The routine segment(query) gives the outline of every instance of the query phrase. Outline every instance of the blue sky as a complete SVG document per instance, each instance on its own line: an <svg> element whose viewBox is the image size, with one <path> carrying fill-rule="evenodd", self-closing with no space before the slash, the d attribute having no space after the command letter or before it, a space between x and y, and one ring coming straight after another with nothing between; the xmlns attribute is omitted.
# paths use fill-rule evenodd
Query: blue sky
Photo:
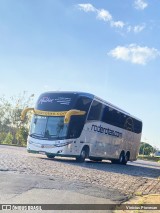
<svg viewBox="0 0 160 213"><path fill-rule="evenodd" d="M160 0L103 0L99 1L91 0L86 1L66 0L0 0L0 72L1 76L0 91L0 95L4 94L8 97L26 91L37 96L44 91L53 90L66 90L90 92L118 106L143 120L143 131L142 140L160 148L160 128L159 130L160 110L160 44L159 40L160 34Z"/></svg>

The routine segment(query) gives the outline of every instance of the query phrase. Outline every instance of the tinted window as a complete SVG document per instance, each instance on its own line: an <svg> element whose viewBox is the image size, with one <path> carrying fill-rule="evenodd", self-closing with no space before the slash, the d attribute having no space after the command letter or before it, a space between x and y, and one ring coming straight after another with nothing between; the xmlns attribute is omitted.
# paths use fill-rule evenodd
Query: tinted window
<svg viewBox="0 0 160 213"><path fill-rule="evenodd" d="M92 101L93 100L87 97L79 97L77 101L76 100L75 109L76 109L84 111L86 111L86 115L87 113L89 108Z"/></svg>
<svg viewBox="0 0 160 213"><path fill-rule="evenodd" d="M135 120L135 126L134 126L136 134L137 133L141 133L142 131L142 122L137 120Z"/></svg>
<svg viewBox="0 0 160 213"><path fill-rule="evenodd" d="M101 120L102 118L103 109L103 105L100 103L96 101L93 101L90 111L88 116L88 120Z"/></svg>
<svg viewBox="0 0 160 213"><path fill-rule="evenodd" d="M135 132L134 131L135 121L136 120L130 117L126 116L127 117L124 121L124 129L131 131Z"/></svg>
<svg viewBox="0 0 160 213"><path fill-rule="evenodd" d="M82 131L84 126L85 118L86 116L84 115L82 116L71 116L71 117L68 130L67 138L76 138L80 137Z"/></svg>
<svg viewBox="0 0 160 213"><path fill-rule="evenodd" d="M103 122L107 123L111 125L116 126L123 129L137 133L141 133L142 129L142 122L139 121L119 111L108 106L105 106L100 103L96 101L94 101L91 108L88 118L88 120L99 120Z"/></svg>
<svg viewBox="0 0 160 213"><path fill-rule="evenodd" d="M86 114L84 115L71 116L71 117L69 125L68 134L67 138L76 138L80 137L80 135L83 129L87 114L88 111L91 103L92 101L93 100L87 97L79 97L76 102L74 109L76 109L81 110L86 112Z"/></svg>
<svg viewBox="0 0 160 213"><path fill-rule="evenodd" d="M102 121L110 124L116 126L120 126L121 121L121 117L120 113L116 110L107 106L106 106L103 111L103 114Z"/></svg>

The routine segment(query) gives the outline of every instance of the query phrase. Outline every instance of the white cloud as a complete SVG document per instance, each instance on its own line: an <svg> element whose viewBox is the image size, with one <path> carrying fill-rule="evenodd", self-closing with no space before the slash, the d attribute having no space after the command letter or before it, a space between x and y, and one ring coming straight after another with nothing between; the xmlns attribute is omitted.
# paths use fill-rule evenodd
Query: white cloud
<svg viewBox="0 0 160 213"><path fill-rule="evenodd" d="M134 44L130 44L129 46L118 46L107 54L117 59L119 59L125 61L132 62L130 63L144 65L149 61L156 58L156 57L160 56L160 52L156 49L154 48L150 48L146 46L142 47L138 45Z"/></svg>
<svg viewBox="0 0 160 213"><path fill-rule="evenodd" d="M146 25L145 24L141 24L141 25L132 26L128 26L127 28L127 32L133 32L137 34L138 33L139 33L145 29Z"/></svg>
<svg viewBox="0 0 160 213"><path fill-rule="evenodd" d="M85 12L93 12L96 16L96 18L100 20L109 23L112 28L123 29L127 32L139 33L144 30L145 26L146 28L145 24L138 25L134 26L130 26L130 25L120 20L115 20L110 13L110 12L104 9L98 9L91 4L89 3L85 3L87 4L78 4L78 9L83 10ZM138 8L138 6L142 8L144 8L145 7L147 3L146 3L142 0L136 0L135 3Z"/></svg>
<svg viewBox="0 0 160 213"><path fill-rule="evenodd" d="M137 10L144 10L148 5L148 3L143 0L135 0L134 5Z"/></svg>
<svg viewBox="0 0 160 213"><path fill-rule="evenodd" d="M95 12L96 10L96 9L92 4L86 3L88 4L78 4L78 8L81 10L85 11L86 12Z"/></svg>
<svg viewBox="0 0 160 213"><path fill-rule="evenodd" d="M112 21L111 24L111 26L119 28L123 28L125 25L125 23L121 21Z"/></svg>
<svg viewBox="0 0 160 213"><path fill-rule="evenodd" d="M127 28L127 32L131 32L132 30L132 26L129 25Z"/></svg>
<svg viewBox="0 0 160 213"><path fill-rule="evenodd" d="M79 9L84 11L85 12L94 12L96 15L97 19L107 22L109 22L111 27L122 28L123 28L125 24L123 23L125 22L119 21L114 21L113 17L112 16L109 11L108 11L104 9L98 9L93 6L94 5L87 3L89 4L78 4L78 7Z"/></svg>
<svg viewBox="0 0 160 213"><path fill-rule="evenodd" d="M142 25L138 25L134 26L133 31L136 33L138 33L144 30L145 26L144 24Z"/></svg>
<svg viewBox="0 0 160 213"><path fill-rule="evenodd" d="M97 17L98 19L102 20L108 22L106 21L111 21L112 20L112 16L107 10L101 9L102 10L97 10L97 14L98 12Z"/></svg>

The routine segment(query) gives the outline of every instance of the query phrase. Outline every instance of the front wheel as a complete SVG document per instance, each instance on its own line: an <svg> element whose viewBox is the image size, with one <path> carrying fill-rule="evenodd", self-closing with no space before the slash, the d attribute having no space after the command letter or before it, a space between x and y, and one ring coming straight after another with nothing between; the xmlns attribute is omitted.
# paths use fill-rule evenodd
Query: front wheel
<svg viewBox="0 0 160 213"><path fill-rule="evenodd" d="M80 156L76 157L76 161L81 163L84 162L86 157L87 157L87 153L86 149L83 148L81 152Z"/></svg>
<svg viewBox="0 0 160 213"><path fill-rule="evenodd" d="M46 154L46 156L50 159L52 159L56 156L53 154Z"/></svg>

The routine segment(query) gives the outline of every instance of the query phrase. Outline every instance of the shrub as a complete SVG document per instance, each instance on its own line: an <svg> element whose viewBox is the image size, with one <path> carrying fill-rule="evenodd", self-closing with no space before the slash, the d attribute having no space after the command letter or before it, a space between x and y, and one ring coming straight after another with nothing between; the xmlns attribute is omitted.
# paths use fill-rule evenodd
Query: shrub
<svg viewBox="0 0 160 213"><path fill-rule="evenodd" d="M3 142L3 144L12 144L13 139L13 135L9 132L6 136Z"/></svg>

